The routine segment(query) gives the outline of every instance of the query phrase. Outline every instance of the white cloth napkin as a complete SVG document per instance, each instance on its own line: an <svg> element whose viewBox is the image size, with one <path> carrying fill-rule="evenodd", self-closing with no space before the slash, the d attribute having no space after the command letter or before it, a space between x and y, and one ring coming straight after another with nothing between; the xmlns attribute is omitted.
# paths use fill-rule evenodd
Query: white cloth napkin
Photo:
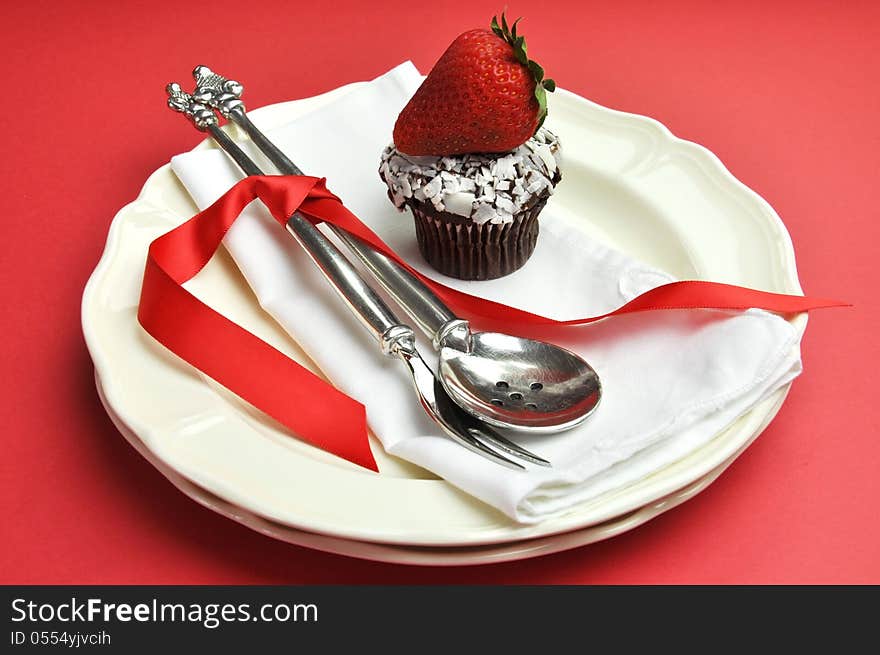
<svg viewBox="0 0 880 655"><path fill-rule="evenodd" d="M693 451L800 372L799 335L785 320L762 311L730 312L714 310L664 311L624 316L576 329L543 331L542 335L586 357L602 378L604 396L594 415L578 428L552 436L515 437L520 444L552 461L553 468L530 467L526 473L507 470L465 450L442 435L420 409L401 363L381 355L371 337L349 312L295 242L258 202L251 204L226 236L225 244L264 307L286 329L338 387L366 405L368 420L387 452L423 466L520 522L535 522L567 512L573 505L639 480ZM394 120L422 79L409 62L268 134L307 173L327 177L329 188L406 260L431 277L462 290L553 318L592 316L615 308L642 292L671 280L670 276L599 244L554 214L552 199L542 214L537 250L524 268L509 276L489 282L462 282L443 277L426 266L418 255L411 215L396 212L377 173L380 153L390 140ZM221 151L197 151L173 157L172 168L201 209L210 204L242 176ZM429 364L437 359L425 340L421 349Z"/></svg>

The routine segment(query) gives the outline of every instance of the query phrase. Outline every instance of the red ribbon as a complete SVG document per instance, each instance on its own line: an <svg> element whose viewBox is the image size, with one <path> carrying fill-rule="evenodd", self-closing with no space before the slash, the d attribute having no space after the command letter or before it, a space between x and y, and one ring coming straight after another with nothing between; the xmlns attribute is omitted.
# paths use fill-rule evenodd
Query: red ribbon
<svg viewBox="0 0 880 655"><path fill-rule="evenodd" d="M368 443L365 407L200 301L181 286L205 266L221 244L223 237L244 208L258 197L282 226L297 209L314 223L325 221L346 229L404 266L428 285L459 315L486 318L521 324L581 325L619 314L665 309L704 308L743 309L755 307L786 314L847 304L839 301L772 293L706 281L675 282L652 289L608 314L561 322L466 294L426 278L402 261L380 238L343 206L340 200L326 189L323 179L304 176L253 176L240 181L212 205L150 244L137 317L144 329L167 348L310 443L364 467L378 471Z"/></svg>

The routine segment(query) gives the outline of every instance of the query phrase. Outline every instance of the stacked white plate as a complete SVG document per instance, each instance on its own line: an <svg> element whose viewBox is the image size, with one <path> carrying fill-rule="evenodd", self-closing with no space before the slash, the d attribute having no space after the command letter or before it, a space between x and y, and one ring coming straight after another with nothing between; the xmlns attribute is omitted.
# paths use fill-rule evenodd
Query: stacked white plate
<svg viewBox="0 0 880 655"><path fill-rule="evenodd" d="M434 565L478 564L533 557L605 539L635 527L690 498L708 486L757 437L783 403L787 386L749 411L703 447L647 478L573 508L566 515L534 525L521 525L421 469L384 454L376 439L372 442L381 473L366 471L297 440L269 419L165 350L141 329L135 318L147 248L152 240L192 216L198 210L167 164L150 176L138 198L118 213L110 228L106 249L86 288L82 307L83 329L95 367L99 394L112 419L129 442L179 489L207 507L274 538L322 550L381 561ZM565 141L565 180L552 199L557 213L598 240L682 279L706 279L782 293L801 294L790 238L781 220L765 201L734 178L708 149L677 138L653 119L610 110L560 89L551 99L550 127ZM230 258L222 253L187 286L202 300L312 370L317 368L278 325L262 311ZM265 107L251 112L267 130L351 91L353 84L317 97ZM799 332L806 328L806 315L792 319Z"/></svg>

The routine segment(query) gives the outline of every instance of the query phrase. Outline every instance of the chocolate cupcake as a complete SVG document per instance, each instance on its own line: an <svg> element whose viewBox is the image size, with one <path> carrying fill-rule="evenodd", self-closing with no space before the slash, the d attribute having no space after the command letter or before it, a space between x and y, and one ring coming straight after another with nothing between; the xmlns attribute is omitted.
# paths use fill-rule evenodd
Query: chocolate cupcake
<svg viewBox="0 0 880 655"><path fill-rule="evenodd" d="M505 153L478 153L450 156L414 156L403 153L391 143L382 154L379 174L388 187L388 197L400 211L408 206L415 220L416 236L420 252L429 264L444 275L466 280L486 280L502 277L522 267L533 253L539 230L538 216L561 178L559 163L559 140L553 133L542 127L522 145Z"/></svg>

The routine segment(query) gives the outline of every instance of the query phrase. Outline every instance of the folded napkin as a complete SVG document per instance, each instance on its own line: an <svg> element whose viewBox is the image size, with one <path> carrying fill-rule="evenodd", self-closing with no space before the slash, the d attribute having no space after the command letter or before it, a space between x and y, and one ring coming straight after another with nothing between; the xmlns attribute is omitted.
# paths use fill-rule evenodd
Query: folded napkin
<svg viewBox="0 0 880 655"><path fill-rule="evenodd" d="M594 415L577 428L551 436L513 436L519 443L553 462L553 468L531 467L525 472L510 471L470 452L444 437L420 409L401 364L380 354L376 344L330 288L315 266L258 201L249 205L223 241L263 306L291 335L339 388L366 406L368 422L387 452L422 466L520 522L528 523L563 514L579 503L636 482L692 452L800 372L799 335L787 321L765 311L675 310L626 315L575 328L512 329L508 331L549 339L584 356L600 374L604 396ZM466 282L444 277L425 265L418 254L411 216L396 212L377 173L380 153L390 140L395 118L423 78L409 61L366 84L268 134L308 174L323 176L345 204L406 260L428 276L466 292L552 318L567 319L596 315L615 309L640 294L673 278L589 238L581 230L555 215L552 198L541 215L541 232L534 255L523 269L496 281ZM171 166L200 209L209 205L243 176L222 152L201 150L173 157ZM419 341L427 362L437 361L426 340ZM249 142L242 145L257 160L266 163Z"/></svg>

